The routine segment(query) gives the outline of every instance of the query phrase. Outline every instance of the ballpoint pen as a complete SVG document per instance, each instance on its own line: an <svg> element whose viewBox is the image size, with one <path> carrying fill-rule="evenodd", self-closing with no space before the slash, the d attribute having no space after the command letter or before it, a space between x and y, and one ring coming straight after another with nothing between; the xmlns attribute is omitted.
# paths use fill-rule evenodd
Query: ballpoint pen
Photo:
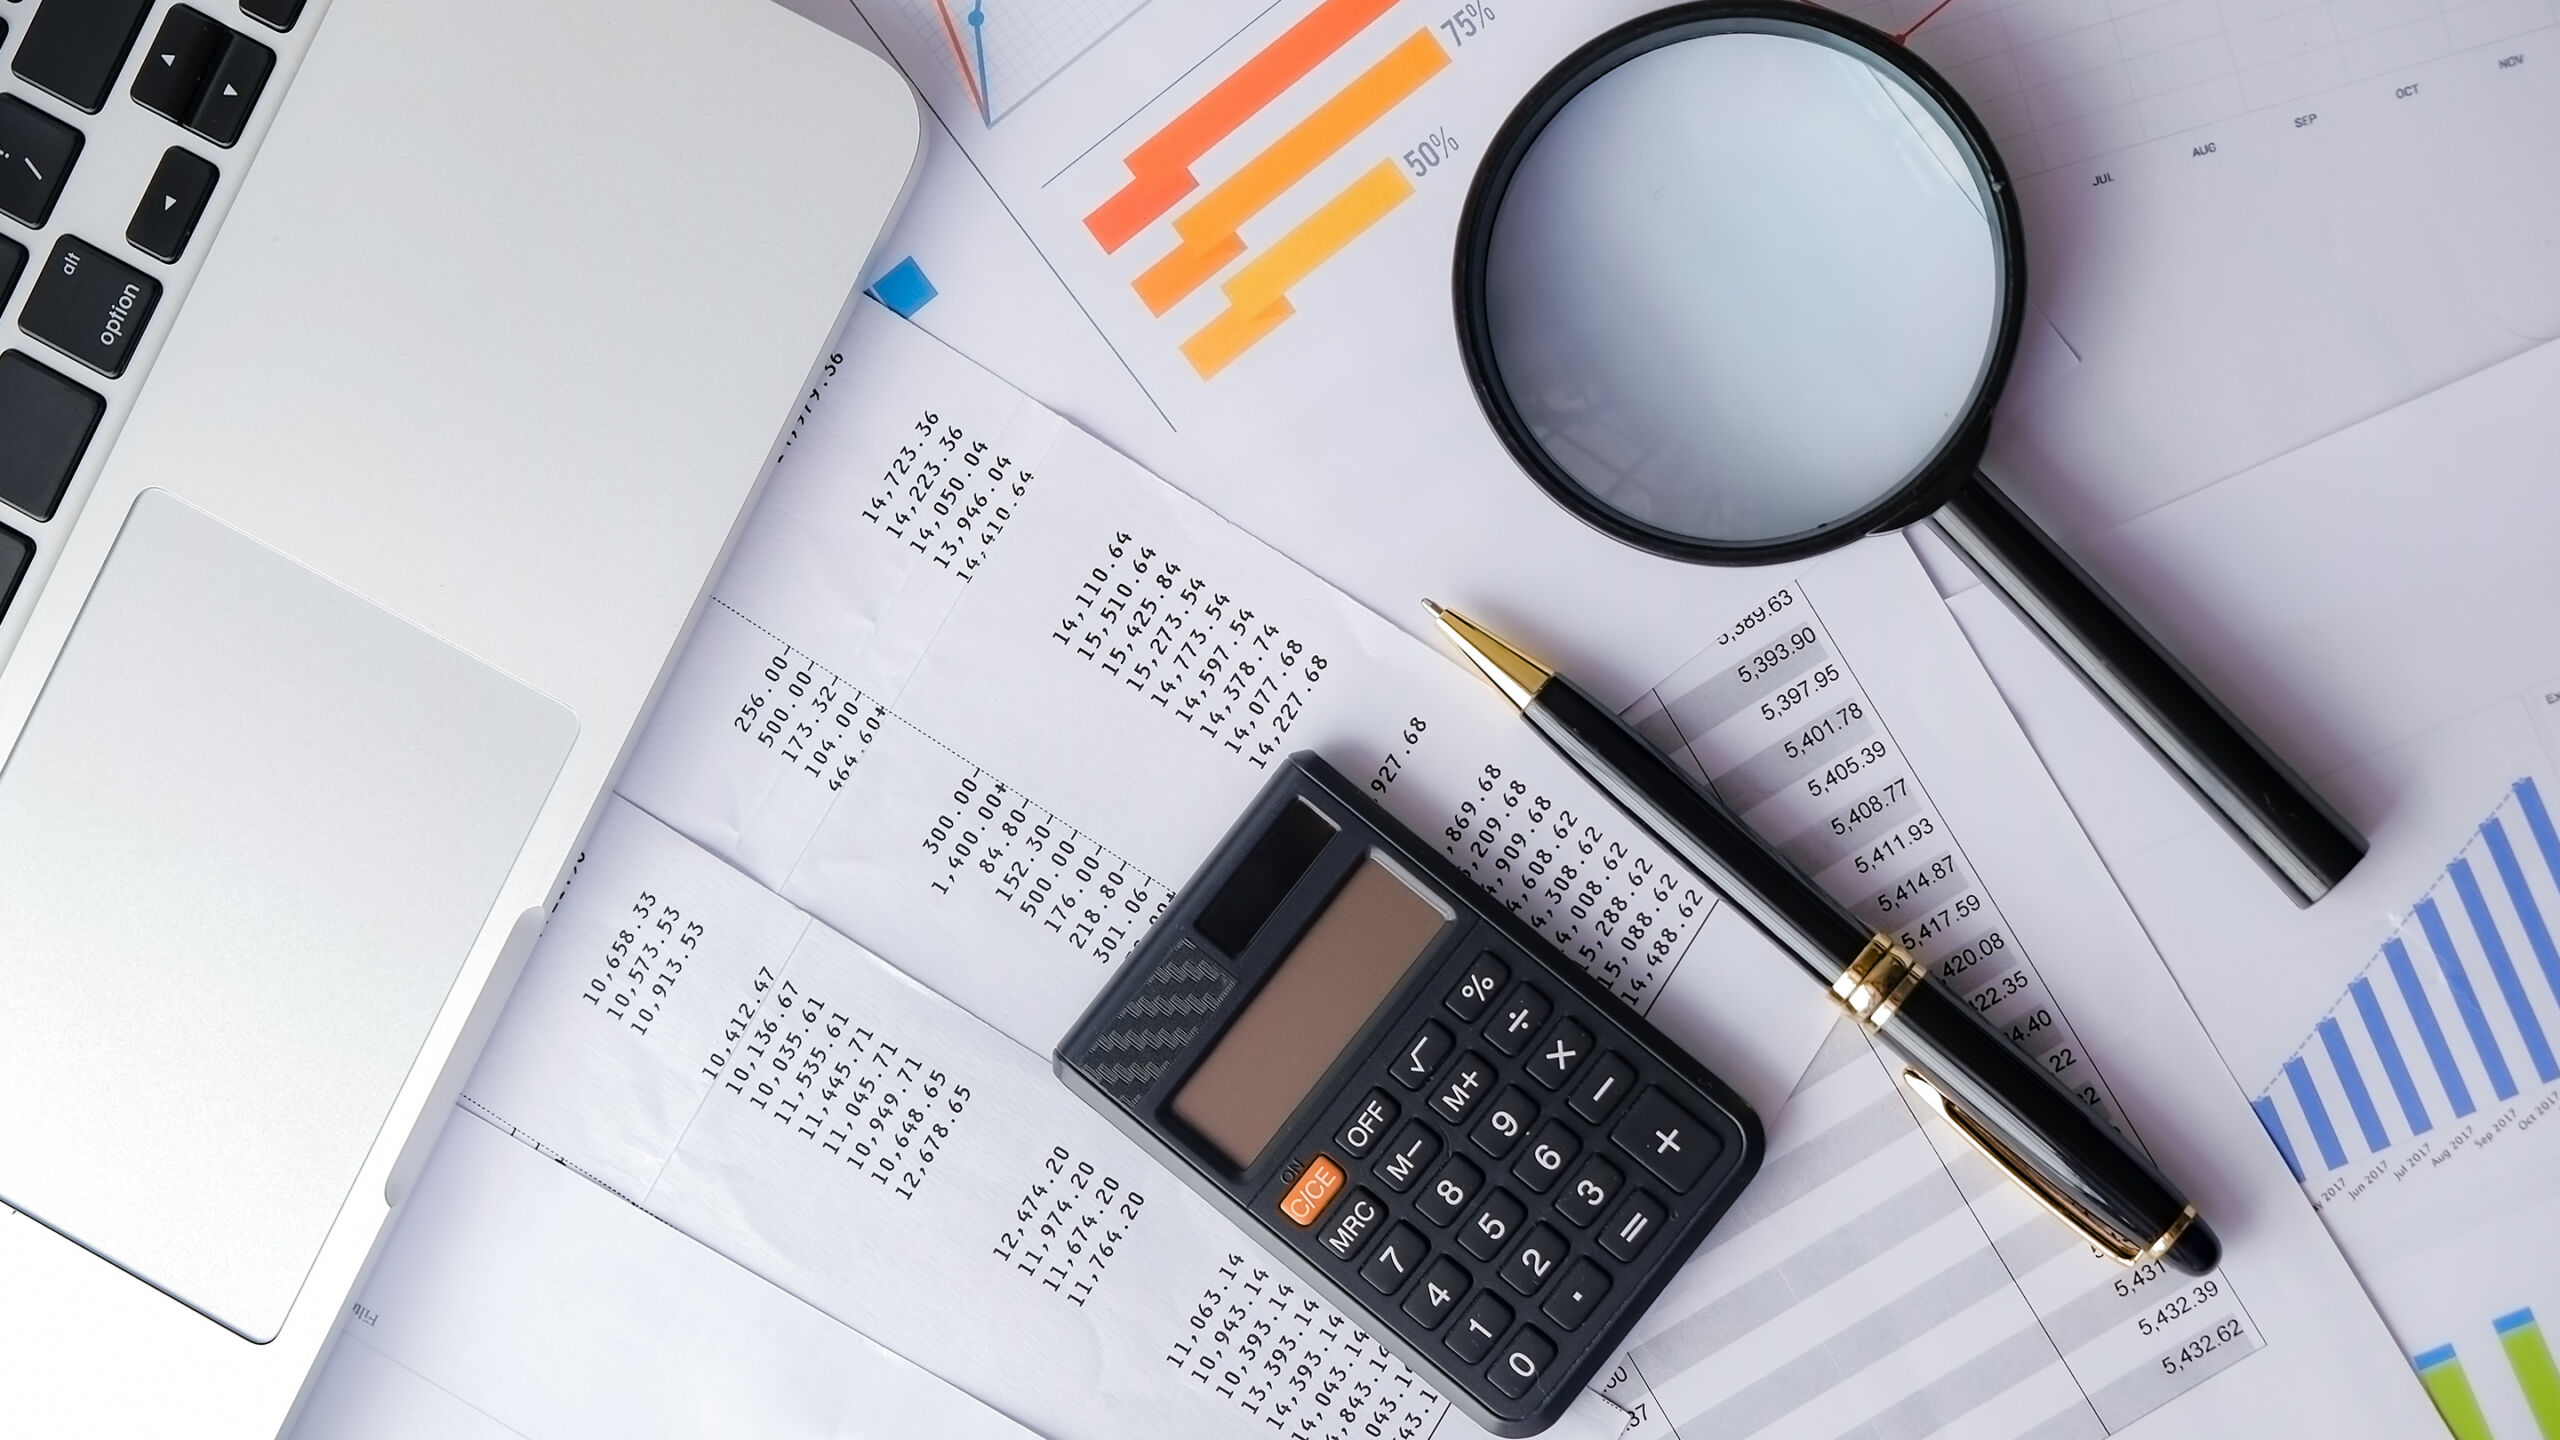
<svg viewBox="0 0 2560 1440"><path fill-rule="evenodd" d="M2129 1266L2158 1262L2188 1274L2204 1274L2218 1263L2220 1243L2182 1195L2091 1110L1942 987L1923 983L1925 967L1888 937L1870 930L1627 725L1575 686L1453 612L1426 601L1440 630L1521 712L1533 729L1652 836L1691 867L1828 988L1834 999L1889 1051L1903 1085L2011 1179L2108 1257Z"/></svg>

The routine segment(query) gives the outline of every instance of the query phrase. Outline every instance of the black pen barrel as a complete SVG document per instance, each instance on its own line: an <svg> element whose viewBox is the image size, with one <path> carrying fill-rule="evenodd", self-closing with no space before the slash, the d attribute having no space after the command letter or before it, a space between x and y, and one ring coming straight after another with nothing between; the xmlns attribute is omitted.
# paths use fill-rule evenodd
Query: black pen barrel
<svg viewBox="0 0 2560 1440"><path fill-rule="evenodd" d="M1562 677L1553 677L1538 690L1523 712L1534 728L1660 842L1712 884L1826 985L1834 981L1867 943L1872 932L1631 728Z"/></svg>
<svg viewBox="0 0 2560 1440"><path fill-rule="evenodd" d="M2150 1251L2166 1236L2173 1241L2152 1257L2189 1274L2204 1274L2219 1261L2219 1245L2207 1225L2189 1215L2187 1202L2168 1181L2117 1134L2090 1100L2058 1083L2042 1064L1983 1021L1967 1002L1939 985L1925 983L1913 989L1877 1038L1912 1063L1921 1080L1936 1087L1961 1114L1949 1118L1960 1128L1976 1124L1990 1131L1995 1165L2002 1148L2024 1161L2029 1175L2012 1175L2049 1204L2095 1219L2117 1234L2117 1259Z"/></svg>
<svg viewBox="0 0 2560 1440"><path fill-rule="evenodd" d="M2219 1243L2170 1184L2106 1124L2105 1118L1939 984L1920 983L1905 990L1875 1033L1909 1063L1906 1081L2035 1196L2076 1224L2109 1232L2117 1259L2151 1258L2199 1274L2218 1263ZM1612 713L1561 677L1551 677L1532 695L1523 715L1562 755L1827 986L1841 977L1877 939L1873 931L1737 818L1725 805Z"/></svg>

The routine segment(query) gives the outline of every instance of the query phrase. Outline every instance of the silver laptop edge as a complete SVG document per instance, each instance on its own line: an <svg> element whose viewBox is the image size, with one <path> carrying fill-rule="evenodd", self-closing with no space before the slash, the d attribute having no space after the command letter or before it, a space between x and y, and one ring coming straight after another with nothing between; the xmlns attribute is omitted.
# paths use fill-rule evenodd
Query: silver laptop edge
<svg viewBox="0 0 2560 1440"><path fill-rule="evenodd" d="M453 831L500 863L438 891L468 947L402 971L413 1004L357 974L347 1016L416 1014L416 1052L403 1063L305 1022L284 1027L345 1073L380 1074L388 1108L351 1150L344 1199L311 1225L235 1208L237 1230L273 1218L278 1256L312 1246L298 1281L262 1260L252 1282L187 1264L189 1218L241 1201L201 1153L187 1183L161 1195L142 1155L131 1186L101 1183L95 1156L38 1123L0 1123L0 1197L20 1178L85 1218L55 1225L0 1211L0 1370L12 1434L272 1436L288 1418L538 931L541 915L621 763L913 170L922 137L913 93L887 64L767 0L341 0L322 13L314 0L240 151L224 152L223 190L187 265L158 270L171 292L125 380L105 386L21 334L4 342L109 393L108 417L28 580L0 642L0 812L82 829L64 766L101 763L83 745L157 684L194 698L206 745L230 723L243 774L292 773L298 752L224 689L230 631L214 626L206 654L167 656L130 692L116 661L150 652L133 627L195 593L410 657L359 675L333 725L407 714L398 685L488 686L489 704L422 716L392 769L482 783L461 744L484 717L497 795ZM259 1078L220 1043L277 1000L213 987L143 1031L104 1015L0 1016L0 1035L38 1036L56 1058L40 1085L85 1066L148 1067L139 1046L204 1065L207 1113L234 1124ZM113 869L84 849L41 895L0 876L0 996L67 994L94 981L59 965L85 929L76 891L114 895ZM269 885L262 914L224 915L201 932L234 939L220 964L249 965L262 915L286 938L344 936L378 910L311 916L274 908L294 887ZM139 836L135 852L164 867L181 819L239 800L202 761L164 767L171 833ZM266 817L284 854L342 820L350 846L384 834L385 816L339 815L324 796ZM294 674L305 647L242 643L240 674ZM248 1147L242 1164L280 1166L305 1149ZM24 832L0 834L0 855L47 856ZM363 873L351 883L395 898L405 877ZM164 913L124 937L191 933ZM25 935L49 936L50 958L10 948ZM120 831L78 839L109 856ZM148 912L170 887L125 897ZM165 1115L133 1133L177 1133Z"/></svg>

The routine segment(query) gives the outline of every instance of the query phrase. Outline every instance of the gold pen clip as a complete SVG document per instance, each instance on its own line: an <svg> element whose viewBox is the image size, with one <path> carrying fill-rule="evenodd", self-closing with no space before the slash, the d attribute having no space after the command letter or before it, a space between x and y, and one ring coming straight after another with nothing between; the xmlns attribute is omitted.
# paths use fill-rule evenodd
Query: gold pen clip
<svg viewBox="0 0 2560 1440"><path fill-rule="evenodd" d="M1914 1069L1904 1068L1901 1078L1906 1087L1998 1169L2062 1222L2074 1229L2106 1256L2129 1268L2157 1261L2173 1247L2197 1218L2196 1208L2189 1203L2160 1236L2147 1244L2125 1237L2031 1167L1985 1125L1950 1100L1934 1083Z"/></svg>

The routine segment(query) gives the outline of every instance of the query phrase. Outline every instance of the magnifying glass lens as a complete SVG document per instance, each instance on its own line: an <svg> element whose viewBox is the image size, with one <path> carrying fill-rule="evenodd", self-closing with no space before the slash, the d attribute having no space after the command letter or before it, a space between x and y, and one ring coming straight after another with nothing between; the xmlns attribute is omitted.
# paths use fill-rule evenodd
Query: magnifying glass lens
<svg viewBox="0 0 2560 1440"><path fill-rule="evenodd" d="M2002 322L2002 251L1978 173L1946 120L1894 74L1837 45L1784 33L1725 31L1676 40L1617 64L1563 103L1524 153L1494 216L1483 272L1491 357L1527 435L1593 503L1670 539L1747 546L1803 537L1868 512L1922 472L1961 425L1989 373Z"/></svg>

